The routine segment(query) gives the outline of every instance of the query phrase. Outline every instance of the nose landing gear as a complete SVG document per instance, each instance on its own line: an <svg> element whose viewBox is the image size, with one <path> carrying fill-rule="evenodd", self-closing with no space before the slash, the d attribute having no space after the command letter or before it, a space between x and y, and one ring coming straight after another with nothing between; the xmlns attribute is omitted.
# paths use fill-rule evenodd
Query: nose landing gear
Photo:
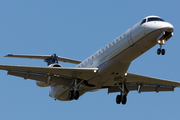
<svg viewBox="0 0 180 120"><path fill-rule="evenodd" d="M164 45L165 41L164 40L160 41L162 40L158 40L158 44L160 45L160 48L157 49L157 54L160 55L160 54L165 55L165 49L162 49L162 45Z"/></svg>
<svg viewBox="0 0 180 120"><path fill-rule="evenodd" d="M160 55L160 54L165 55L165 49L159 49L161 48L157 49L157 54Z"/></svg>

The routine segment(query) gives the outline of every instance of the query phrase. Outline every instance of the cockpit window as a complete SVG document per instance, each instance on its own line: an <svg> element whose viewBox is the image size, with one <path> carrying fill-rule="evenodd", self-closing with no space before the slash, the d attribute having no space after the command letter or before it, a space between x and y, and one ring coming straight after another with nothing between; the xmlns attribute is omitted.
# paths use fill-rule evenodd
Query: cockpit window
<svg viewBox="0 0 180 120"><path fill-rule="evenodd" d="M147 19L149 20L146 22L155 21L165 21L163 19L156 17L152 17Z"/></svg>
<svg viewBox="0 0 180 120"><path fill-rule="evenodd" d="M141 23L141 25L146 22L146 19L143 19Z"/></svg>
<svg viewBox="0 0 180 120"><path fill-rule="evenodd" d="M159 21L165 21L161 18L159 18Z"/></svg>

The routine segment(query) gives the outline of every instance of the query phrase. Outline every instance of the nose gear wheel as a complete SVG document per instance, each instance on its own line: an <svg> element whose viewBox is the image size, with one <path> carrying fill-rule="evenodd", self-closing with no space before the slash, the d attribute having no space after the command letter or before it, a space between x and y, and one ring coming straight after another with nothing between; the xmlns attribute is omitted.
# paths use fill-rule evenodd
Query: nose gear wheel
<svg viewBox="0 0 180 120"><path fill-rule="evenodd" d="M161 48L157 49L157 54L160 55L160 54L165 55L165 49L159 49Z"/></svg>

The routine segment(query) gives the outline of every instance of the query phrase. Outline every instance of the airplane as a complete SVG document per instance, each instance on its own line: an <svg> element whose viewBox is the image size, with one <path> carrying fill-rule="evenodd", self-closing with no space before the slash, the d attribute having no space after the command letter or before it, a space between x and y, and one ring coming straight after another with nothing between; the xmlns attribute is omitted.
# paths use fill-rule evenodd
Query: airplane
<svg viewBox="0 0 180 120"><path fill-rule="evenodd" d="M107 89L109 93L119 92L116 98L116 103L125 105L127 101L127 96L130 91L147 92L175 91L173 89L180 86L180 82L151 77L146 76L128 72L127 71L132 61L153 47L157 44L159 44L159 48L157 50L157 55L165 55L165 51L162 47L173 35L174 28L172 24L166 22L161 18L157 16L147 16L125 32L121 35L83 61L56 56L56 54L50 55L27 55L9 54L4 57L26 58L35 59L43 59L47 63L48 67L28 66L2 65L0 65L0 69L8 71L8 75L11 75L24 78L25 79L31 79L36 81L37 86L41 87L45 87L52 86L49 92L49 96L56 100L66 101L77 100L81 96L87 92L94 92L103 89ZM76 64L78 65L74 67L62 67L58 62L58 61Z"/></svg>

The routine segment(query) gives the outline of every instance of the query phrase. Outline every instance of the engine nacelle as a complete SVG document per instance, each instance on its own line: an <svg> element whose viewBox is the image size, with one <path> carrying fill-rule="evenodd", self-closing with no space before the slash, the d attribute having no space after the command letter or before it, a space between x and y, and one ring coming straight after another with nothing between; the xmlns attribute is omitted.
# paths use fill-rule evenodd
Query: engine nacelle
<svg viewBox="0 0 180 120"><path fill-rule="evenodd" d="M60 64L56 63L52 64L51 64L47 67L62 67Z"/></svg>
<svg viewBox="0 0 180 120"><path fill-rule="evenodd" d="M36 81L36 85L40 87L45 87L52 86L56 83L49 82L49 83L42 82L40 81Z"/></svg>
<svg viewBox="0 0 180 120"><path fill-rule="evenodd" d="M37 81L36 80L36 85L40 87L46 87L55 85L55 83L51 82L51 77L49 78L47 78L47 82ZM47 67L62 67L60 64L56 63L52 64L51 64Z"/></svg>

